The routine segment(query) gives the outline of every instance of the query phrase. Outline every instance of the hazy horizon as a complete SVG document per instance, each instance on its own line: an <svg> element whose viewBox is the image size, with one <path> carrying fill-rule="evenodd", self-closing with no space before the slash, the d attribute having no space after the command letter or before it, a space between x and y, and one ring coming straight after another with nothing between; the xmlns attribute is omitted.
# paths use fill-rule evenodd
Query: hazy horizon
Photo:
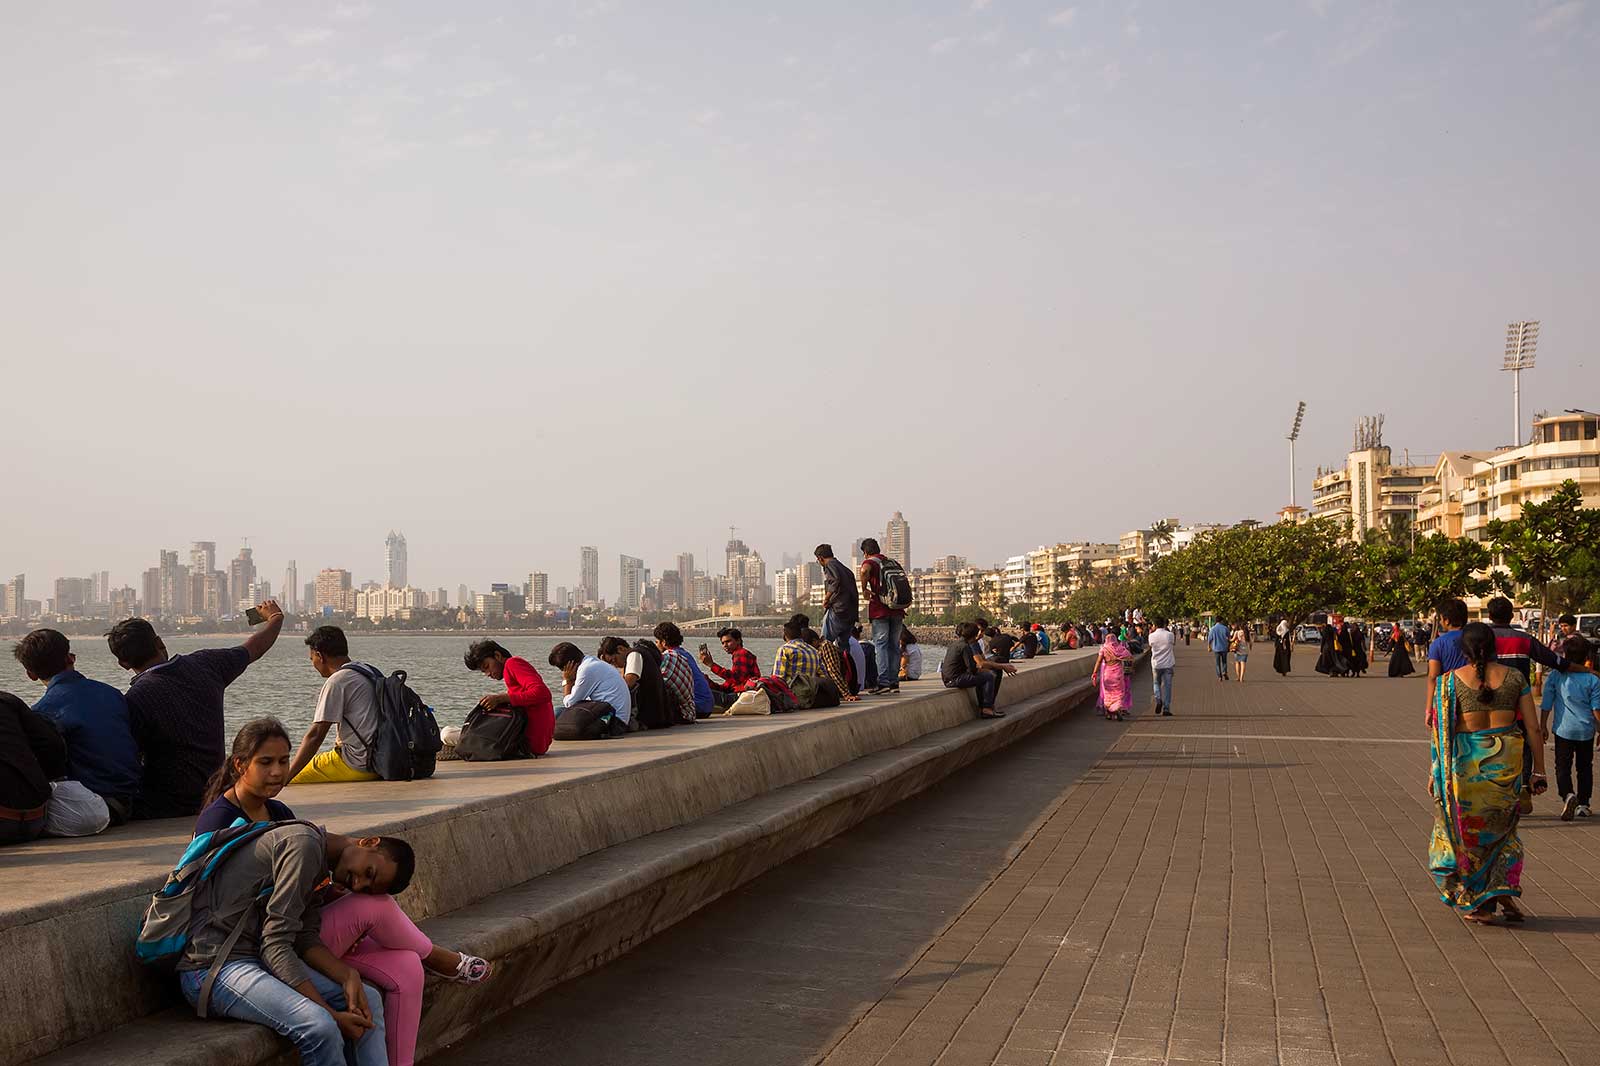
<svg viewBox="0 0 1600 1066"><path fill-rule="evenodd" d="M413 585L480 588L542 569L555 585L575 586L579 544L601 549L601 593L616 597L618 553L640 556L657 575L685 549L718 570L729 524L776 569L781 554L881 533L895 509L912 522L913 563L957 553L984 565L1056 540L1107 540L1170 515L1192 523L1266 519L1287 503L1285 434L1297 399L1310 405L1299 451L1298 502L1309 503L1314 467L1342 461L1357 417L1383 412L1396 458L1510 443L1510 380L1497 371L1507 320L1542 320L1538 367L1523 376L1523 433L1536 410L1600 406L1587 364L1600 324L1593 288L1600 12L1584 1L1406 5L1318 0L1224 6L958 0L940 4L640 5L602 0L439 7L417 3L260 4L220 2L17 6L0 13L1 113L12 138L0 191L15 206L1 269L11 405L0 431L11 504L0 523L0 580L22 571L40 600L50 579L104 569L133 587L160 550L214 539L221 564L247 536L274 589L293 557L305 582L326 565L380 580L386 531L407 533Z"/></svg>

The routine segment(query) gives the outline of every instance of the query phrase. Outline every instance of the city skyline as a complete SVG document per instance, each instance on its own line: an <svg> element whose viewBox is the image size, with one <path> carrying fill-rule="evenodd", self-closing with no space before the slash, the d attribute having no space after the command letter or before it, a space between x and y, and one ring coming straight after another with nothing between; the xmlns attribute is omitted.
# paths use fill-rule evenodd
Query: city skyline
<svg viewBox="0 0 1600 1066"><path fill-rule="evenodd" d="M9 10L0 45L12 89L0 101L14 139L0 191L27 209L7 244L13 394L59 396L70 367L71 419L54 403L18 403L0 428L11 505L0 518L0 567L44 581L106 568L133 587L162 551L212 539L225 559L248 537L263 575L335 565L382 579L375 547L391 524L417 546L410 581L484 586L539 566L570 587L575 545L600 547L602 595L614 596L615 556L714 555L729 522L767 558L878 533L892 507L915 518L919 553L999 561L1016 542L1111 537L1156 510L1223 521L1270 517L1283 505L1282 432L1298 398L1310 403L1298 449L1305 470L1339 460L1353 415L1381 409L1397 447L1493 447L1506 441L1511 382L1498 371L1507 321L1540 320L1539 366L1521 374L1523 416L1584 401L1600 316L1588 292L1600 145L1570 132L1592 127L1600 8L1569 3L1418 5L1240 3L1226 7L972 3L891 7L821 3L801 12L706 5L487 5L440 14L426 5L121 5L94 1ZM840 492L754 494L758 477L781 462L774 410L801 412L808 441L845 433L900 449L908 460ZM952 486L995 479L997 452L1009 458L1000 518ZM742 478L753 491L742 505L706 502ZM267 413L244 419L238 398L272 396ZM362 489L355 507L315 470ZM1489 152L1512 129L1525 149ZM556 402L557 383L586 401Z"/></svg>

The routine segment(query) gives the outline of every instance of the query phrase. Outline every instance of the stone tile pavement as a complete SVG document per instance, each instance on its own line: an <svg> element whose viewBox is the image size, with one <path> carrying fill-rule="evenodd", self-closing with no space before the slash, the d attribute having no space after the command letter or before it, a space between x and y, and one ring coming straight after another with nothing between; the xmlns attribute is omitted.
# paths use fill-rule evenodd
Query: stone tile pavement
<svg viewBox="0 0 1600 1066"><path fill-rule="evenodd" d="M1524 823L1528 875L1524 903L1533 916L1523 928L1468 928L1439 901L1426 870L1428 749L1421 721L1425 682L1383 677L1331 681L1309 671L1312 656L1301 651L1297 673L1281 680L1258 655L1245 684L1216 682L1208 658L1192 647L1181 655L1173 718L1139 717L1067 795L1015 858L820 1061L826 1066L1016 1066L1184 1063L1303 1066L1600 1063L1600 821L1559 823L1552 798Z"/></svg>
<svg viewBox="0 0 1600 1066"><path fill-rule="evenodd" d="M571 1064L746 1063L762 1066L1147 1066L1151 1063L1306 1066L1600 1064L1600 821L1559 823L1551 798L1525 824L1527 926L1469 929L1437 900L1424 860L1431 819L1420 679L1322 679L1302 648L1292 677L1280 680L1260 654L1245 685L1217 682L1199 645L1181 651L1173 719L1149 717L1147 674L1138 679L1139 717L1120 726L1081 712L761 878L605 968L553 991L435 1061Z"/></svg>

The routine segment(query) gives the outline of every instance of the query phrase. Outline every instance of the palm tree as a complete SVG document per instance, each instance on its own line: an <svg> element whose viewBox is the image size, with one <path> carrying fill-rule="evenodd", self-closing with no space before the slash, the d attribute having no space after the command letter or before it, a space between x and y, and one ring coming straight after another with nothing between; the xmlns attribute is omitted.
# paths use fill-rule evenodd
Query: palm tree
<svg viewBox="0 0 1600 1066"><path fill-rule="evenodd" d="M1170 521L1164 519L1153 524L1147 531L1151 540L1158 545L1164 545L1170 552L1176 528Z"/></svg>

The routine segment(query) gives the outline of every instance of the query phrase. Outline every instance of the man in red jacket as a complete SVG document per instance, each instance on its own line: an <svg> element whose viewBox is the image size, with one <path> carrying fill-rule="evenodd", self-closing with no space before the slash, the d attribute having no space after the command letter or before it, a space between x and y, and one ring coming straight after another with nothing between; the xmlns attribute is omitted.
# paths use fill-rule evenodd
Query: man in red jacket
<svg viewBox="0 0 1600 1066"><path fill-rule="evenodd" d="M493 640L483 640L472 644L465 656L465 665L491 678L504 681L506 692L486 694L479 702L480 707L491 709L508 705L520 708L526 716L525 740L528 754L538 756L545 754L552 743L555 726L552 695L535 668L525 659L513 655Z"/></svg>

